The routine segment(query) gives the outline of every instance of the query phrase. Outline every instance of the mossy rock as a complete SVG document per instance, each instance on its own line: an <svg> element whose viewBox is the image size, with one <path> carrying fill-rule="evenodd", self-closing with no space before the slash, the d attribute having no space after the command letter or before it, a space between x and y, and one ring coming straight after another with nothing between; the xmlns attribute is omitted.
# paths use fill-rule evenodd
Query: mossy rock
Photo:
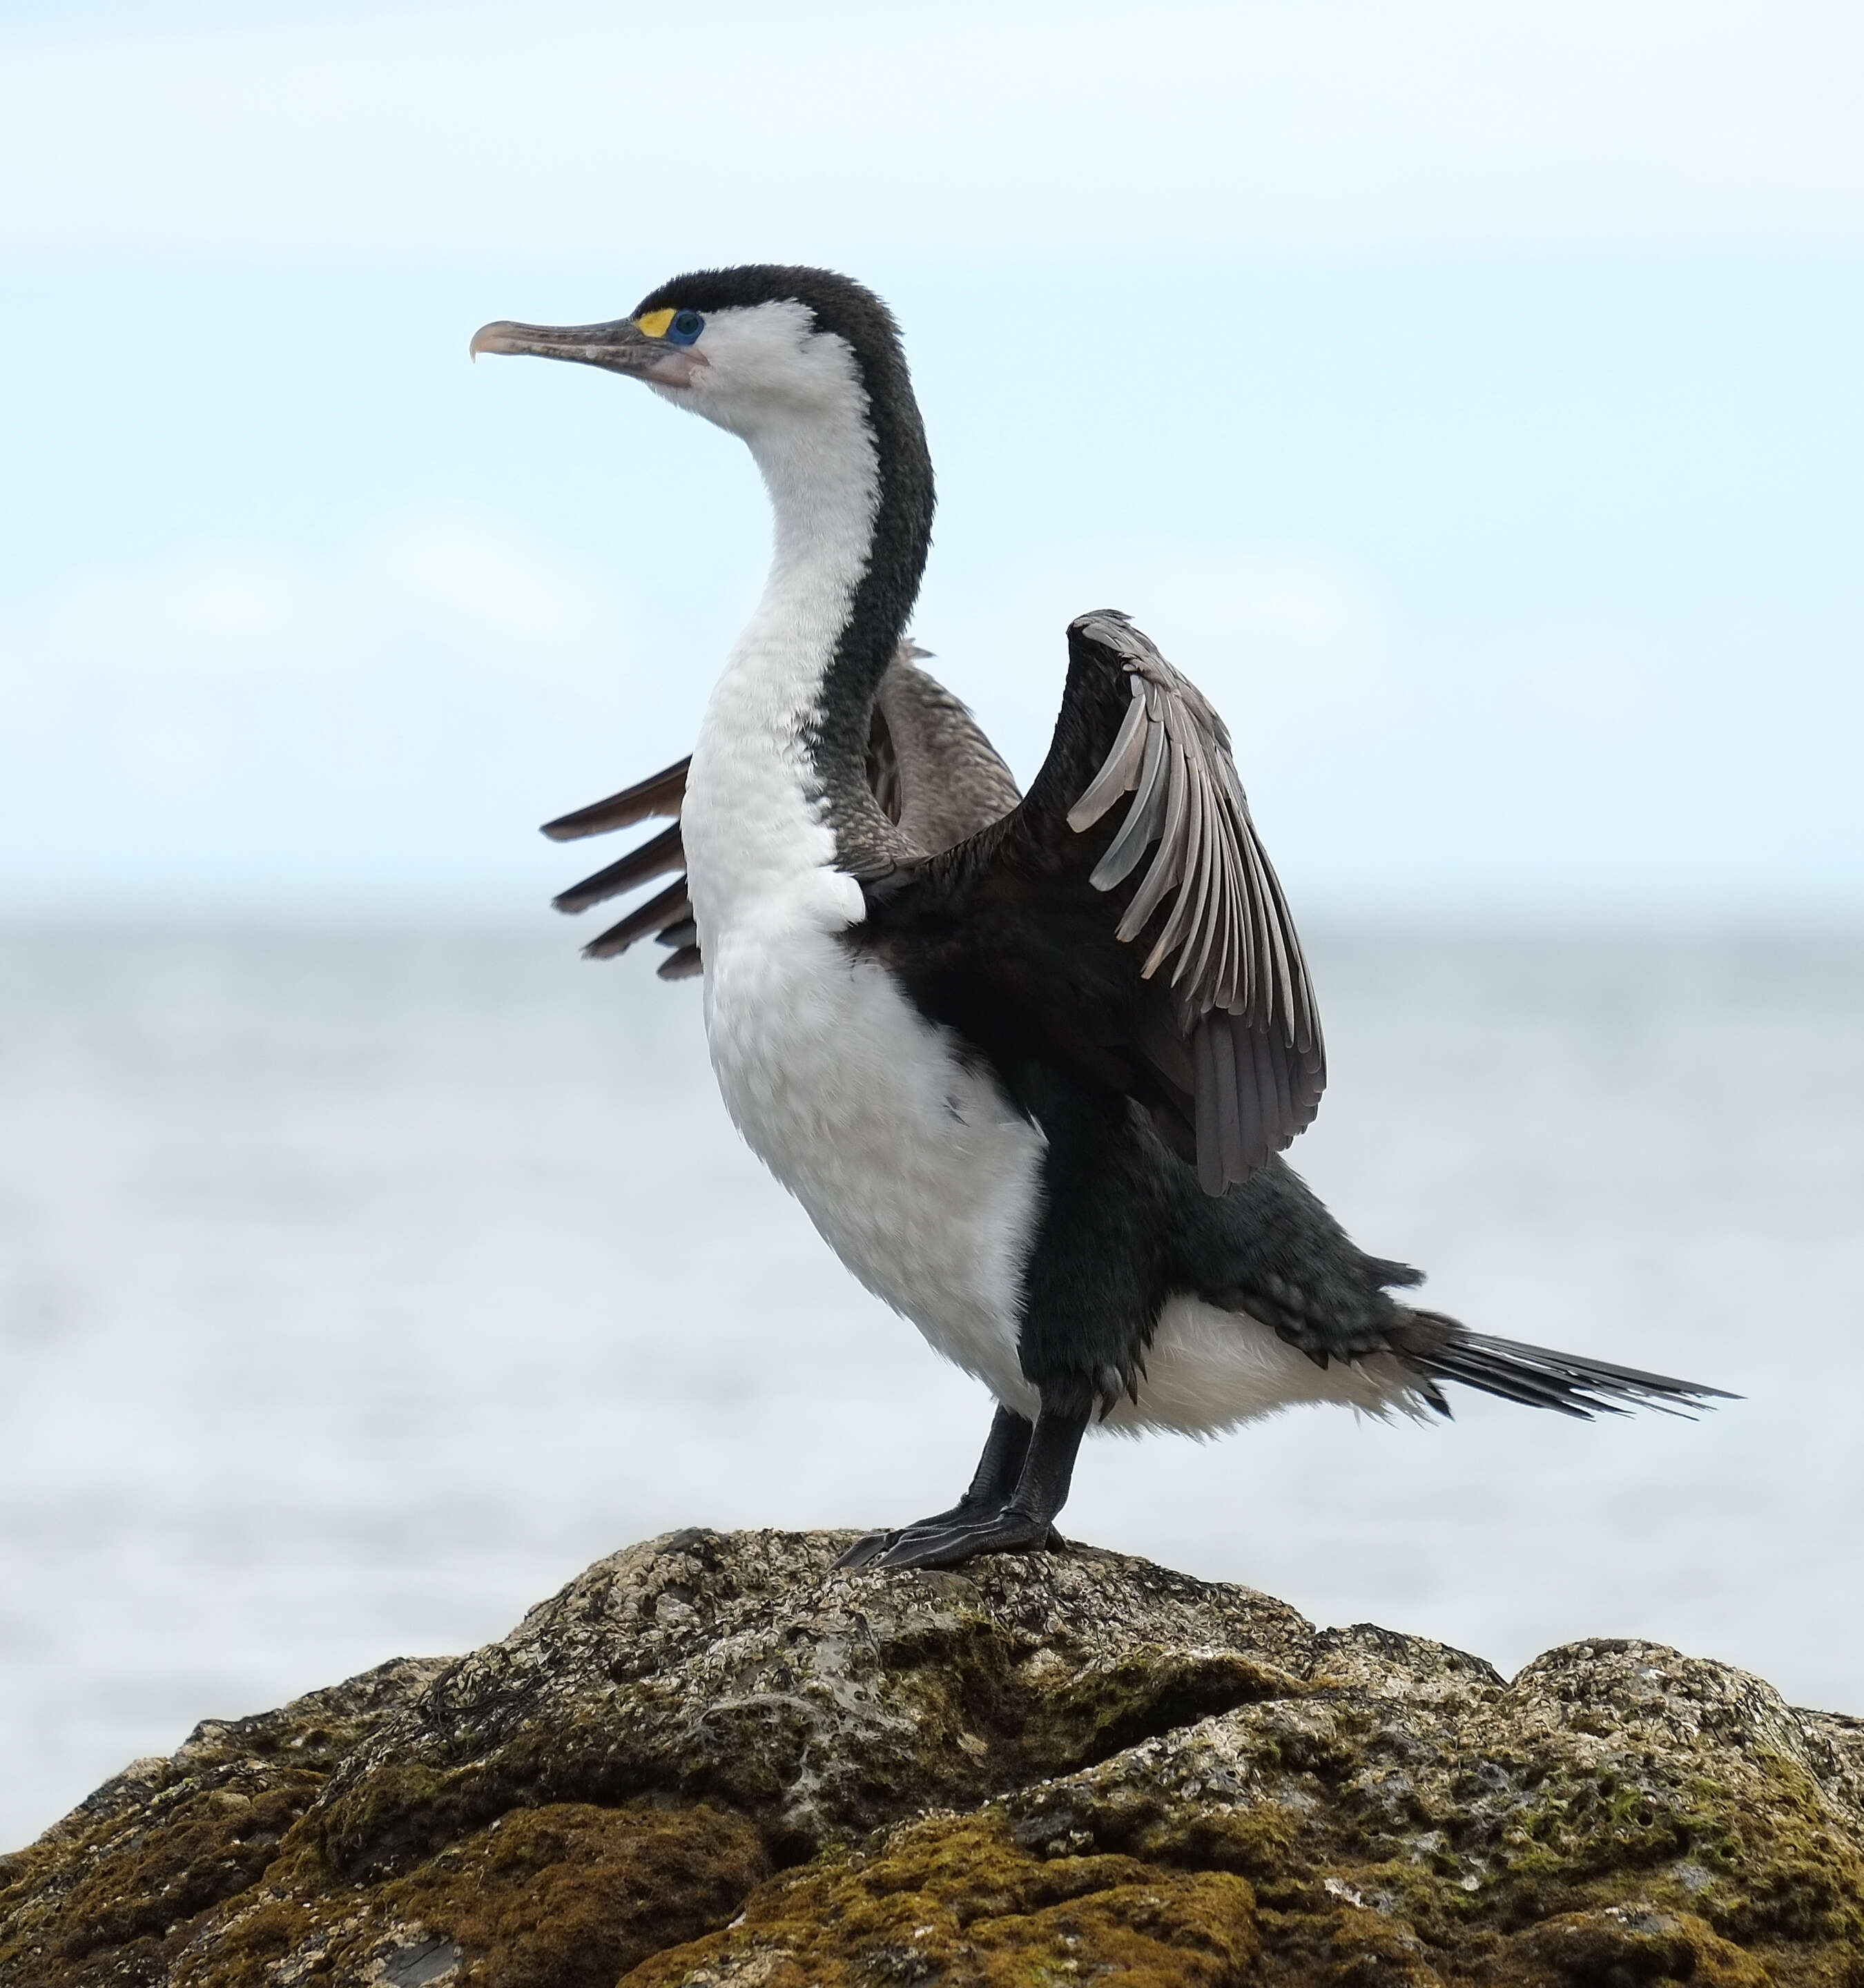
<svg viewBox="0 0 1864 1988"><path fill-rule="evenodd" d="M1001 1814L929 1818L888 1831L866 1851L827 1853L754 1892L730 1930L665 1952L630 1973L627 1988L692 1988L755 1980L772 1988L870 1988L876 1983L976 1984L976 1988L1010 1988L1111 1976L1128 1988L1224 1988L1254 1980L1260 1951L1253 1894L1246 1881L1226 1872L1165 1869L1134 1858L1100 1854L1041 1858L1019 1846Z"/></svg>
<svg viewBox="0 0 1864 1988"><path fill-rule="evenodd" d="M261 1717L202 1726L171 1760L137 1763L29 1848L0 1860L0 1983L5 1988L616 1988L1088 1983L1278 1988L1632 1988L1675 1981L1705 1988L1864 1988L1864 1723L1795 1710L1744 1674L1636 1641L1578 1644L1540 1658L1511 1682L1462 1652L1368 1628L1320 1633L1280 1602L1111 1554L1081 1551L983 1561L958 1574L837 1573L837 1536L674 1534L600 1561L502 1641L453 1662L395 1663Z"/></svg>

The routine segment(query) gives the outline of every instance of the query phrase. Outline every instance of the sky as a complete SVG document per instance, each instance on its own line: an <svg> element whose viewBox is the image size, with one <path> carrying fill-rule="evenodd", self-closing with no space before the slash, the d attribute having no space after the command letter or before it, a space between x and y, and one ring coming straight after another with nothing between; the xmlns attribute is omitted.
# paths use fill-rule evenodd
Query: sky
<svg viewBox="0 0 1864 1988"><path fill-rule="evenodd" d="M580 368L466 360L479 323L611 317L678 269L746 259L824 262L872 282L902 318L938 465L942 506L915 632L1027 776L1058 699L1066 620L1105 604L1130 609L1230 718L1245 784L1297 907L1315 915L1854 921L1864 909L1859 808L1864 318L1864 15L1840 5L1267 5L543 7L8 4L0 32L0 911L23 916L526 917L565 874L533 827L687 750L713 674L759 585L768 523L743 449L621 380Z"/></svg>

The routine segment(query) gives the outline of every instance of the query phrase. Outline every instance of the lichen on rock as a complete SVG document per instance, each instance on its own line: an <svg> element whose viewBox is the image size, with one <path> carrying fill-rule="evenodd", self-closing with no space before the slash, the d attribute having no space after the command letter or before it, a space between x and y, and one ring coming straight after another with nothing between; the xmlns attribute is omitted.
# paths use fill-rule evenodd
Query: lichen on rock
<svg viewBox="0 0 1864 1988"><path fill-rule="evenodd" d="M137 1763L29 1848L0 1861L0 1983L6 1988L803 1988L1117 1981L1138 1988L1425 1988L1437 1983L1588 1988L1689 1981L1700 1988L1864 1988L1864 1722L1791 1709L1757 1679L1646 1643L1600 1641L1548 1652L1508 1682L1476 1658L1372 1628L1320 1631L1271 1598L1087 1550L980 1561L956 1574L837 1572L840 1536L671 1534L600 1561L499 1641L456 1661L395 1663L261 1717L202 1726L171 1760Z"/></svg>

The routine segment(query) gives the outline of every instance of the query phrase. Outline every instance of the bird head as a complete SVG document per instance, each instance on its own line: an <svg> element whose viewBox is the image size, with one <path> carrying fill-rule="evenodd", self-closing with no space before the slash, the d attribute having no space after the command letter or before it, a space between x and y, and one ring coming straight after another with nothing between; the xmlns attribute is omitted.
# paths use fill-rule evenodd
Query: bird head
<svg viewBox="0 0 1864 1988"><path fill-rule="evenodd" d="M528 355L573 361L640 378L664 397L756 444L773 431L854 414L867 420L876 401L911 396L896 326L884 303L857 282L826 271L781 265L759 265L689 273L658 286L627 316L603 323L555 327L501 320L483 326L472 339L471 352Z"/></svg>

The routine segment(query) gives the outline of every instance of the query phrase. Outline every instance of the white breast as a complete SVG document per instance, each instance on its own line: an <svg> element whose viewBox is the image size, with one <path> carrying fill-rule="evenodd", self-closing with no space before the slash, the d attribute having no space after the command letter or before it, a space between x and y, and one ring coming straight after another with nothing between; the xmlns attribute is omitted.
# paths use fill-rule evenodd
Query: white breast
<svg viewBox="0 0 1864 1988"><path fill-rule="evenodd" d="M793 904L705 937L708 1028L712 1060L727 1107L747 1142L798 1199L842 1261L868 1288L913 1321L936 1350L983 1381L1002 1401L1032 1413L1036 1398L1021 1375L1017 1349L1023 1274L1037 1208L1042 1137L1011 1109L990 1077L966 1068L878 965L851 958L840 941Z"/></svg>
<svg viewBox="0 0 1864 1988"><path fill-rule="evenodd" d="M802 1205L845 1265L868 1288L916 1324L932 1345L1020 1410L1033 1413L1036 1395L1022 1378L1017 1348L1023 1274L1038 1211L1042 1135L1011 1107L992 1078L959 1061L948 1033L929 1023L881 966L854 955L841 936L866 913L860 886L834 868L834 838L808 792L798 737L807 681L786 682L782 651L753 624L712 695L689 770L682 833L705 969L704 999L710 1055L727 1109L746 1141Z"/></svg>

